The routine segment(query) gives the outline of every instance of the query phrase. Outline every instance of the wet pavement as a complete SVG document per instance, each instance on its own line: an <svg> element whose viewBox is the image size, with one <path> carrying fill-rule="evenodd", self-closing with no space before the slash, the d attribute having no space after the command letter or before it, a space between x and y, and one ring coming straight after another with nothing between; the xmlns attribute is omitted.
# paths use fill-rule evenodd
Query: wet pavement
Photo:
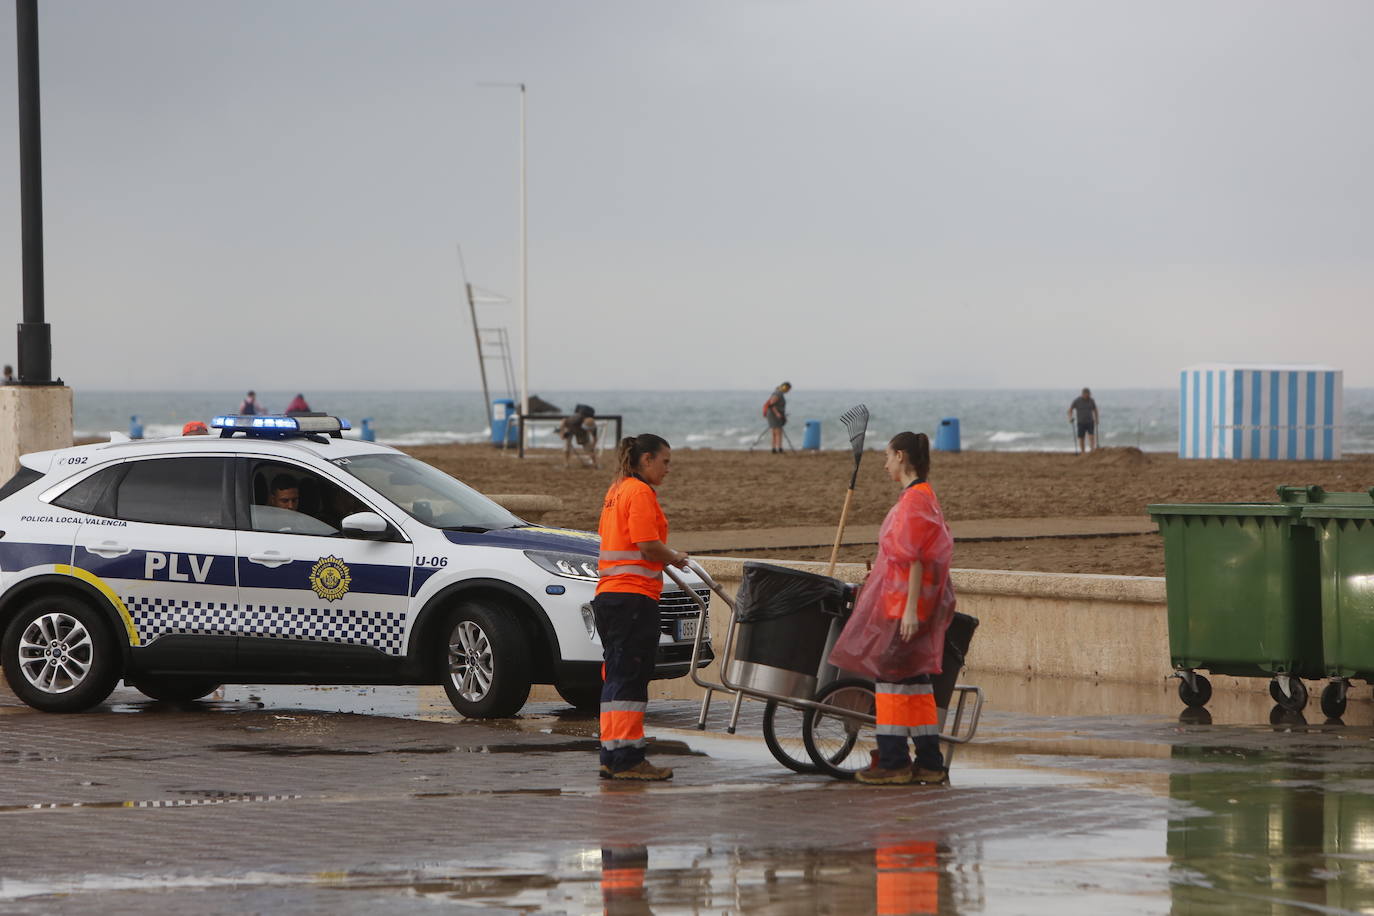
<svg viewBox="0 0 1374 916"><path fill-rule="evenodd" d="M977 740L958 751L950 787L868 787L788 772L774 761L759 738L760 704L746 703L739 735L723 734L728 704L718 703L707 733L695 731L696 703L651 703L653 757L677 770L673 783L649 785L610 783L595 778L595 721L556 704L533 704L515 721L482 724L458 718L437 689L233 687L205 702L175 706L121 688L100 710L77 716L40 715L0 692L0 912L411 912L443 908L497 913L1357 913L1374 909L1374 703L1360 686L1341 722L1274 712L1260 681L1253 693L1217 693L1206 715L1184 714L1169 682L1155 689L977 675L989 699Z"/></svg>

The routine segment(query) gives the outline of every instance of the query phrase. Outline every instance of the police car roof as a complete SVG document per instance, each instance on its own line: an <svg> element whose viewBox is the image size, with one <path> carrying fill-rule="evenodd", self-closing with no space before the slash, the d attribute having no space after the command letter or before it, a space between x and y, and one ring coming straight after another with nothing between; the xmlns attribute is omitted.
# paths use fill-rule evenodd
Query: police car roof
<svg viewBox="0 0 1374 916"><path fill-rule="evenodd" d="M222 438L211 436L197 435L86 444L62 449L32 453L22 456L24 465L40 470L49 469L52 457L86 454L102 462L119 458L155 454L181 454L192 453L224 455L233 454L275 455L280 457L311 455L328 460L356 455L398 453L392 447L356 439L320 437L316 438L294 437L282 439L247 437Z"/></svg>

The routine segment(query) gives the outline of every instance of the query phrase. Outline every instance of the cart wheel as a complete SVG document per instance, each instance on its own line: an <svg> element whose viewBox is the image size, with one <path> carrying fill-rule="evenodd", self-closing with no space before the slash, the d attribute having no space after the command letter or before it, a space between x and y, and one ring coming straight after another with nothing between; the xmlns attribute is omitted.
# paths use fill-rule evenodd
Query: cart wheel
<svg viewBox="0 0 1374 916"><path fill-rule="evenodd" d="M1292 696L1285 696L1279 686L1277 679L1272 679L1269 686L1271 698L1279 705L1291 711L1300 712L1305 708L1308 700L1308 690L1300 678L1290 677L1290 684L1292 691Z"/></svg>
<svg viewBox="0 0 1374 916"><path fill-rule="evenodd" d="M1347 707L1347 697L1344 685L1333 681L1325 686L1320 696L1320 704L1323 714L1329 719L1338 719L1342 717Z"/></svg>
<svg viewBox="0 0 1374 916"><path fill-rule="evenodd" d="M803 734L805 710L769 700L765 708L763 719L763 733L766 745L777 761L789 769L798 773L813 774L821 771L812 762L807 752Z"/></svg>
<svg viewBox="0 0 1374 916"><path fill-rule="evenodd" d="M855 773L870 766L873 752L877 749L875 725L854 716L874 717L876 707L873 686L870 682L856 679L841 679L827 686L817 695L816 701L821 707L808 710L803 723L803 736L806 749L814 764L822 771L838 779L852 779Z"/></svg>
<svg viewBox="0 0 1374 916"><path fill-rule="evenodd" d="M1204 706L1212 697L1212 686L1206 677L1195 673L1194 678L1196 689L1190 688L1187 678L1180 678L1178 688L1178 695L1186 706L1195 708Z"/></svg>

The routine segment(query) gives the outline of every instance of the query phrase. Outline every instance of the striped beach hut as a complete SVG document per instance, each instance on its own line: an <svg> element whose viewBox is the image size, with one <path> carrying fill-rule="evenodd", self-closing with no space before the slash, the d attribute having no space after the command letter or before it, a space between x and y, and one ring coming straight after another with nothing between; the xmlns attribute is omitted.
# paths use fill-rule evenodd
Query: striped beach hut
<svg viewBox="0 0 1374 916"><path fill-rule="evenodd" d="M1181 371L1179 455L1184 458L1284 459L1340 459L1342 452L1343 405L1343 372L1336 368L1318 365L1203 364Z"/></svg>

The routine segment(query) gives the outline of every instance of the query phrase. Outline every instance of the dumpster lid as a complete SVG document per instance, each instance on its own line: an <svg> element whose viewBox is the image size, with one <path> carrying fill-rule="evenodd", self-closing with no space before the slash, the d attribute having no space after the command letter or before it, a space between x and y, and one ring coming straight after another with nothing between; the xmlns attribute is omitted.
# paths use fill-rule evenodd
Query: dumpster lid
<svg viewBox="0 0 1374 916"><path fill-rule="evenodd" d="M1281 517L1298 518L1304 511L1301 505L1265 503L1203 503L1201 504L1152 504L1147 507L1147 513L1152 516L1174 516Z"/></svg>
<svg viewBox="0 0 1374 916"><path fill-rule="evenodd" d="M1325 518L1374 520L1374 505L1363 506L1337 505L1320 505L1303 508L1300 515L1305 519L1313 519L1320 520Z"/></svg>
<svg viewBox="0 0 1374 916"><path fill-rule="evenodd" d="M1346 492L1326 491L1321 486L1310 485L1308 486L1278 486L1277 491L1281 503L1332 506L1374 507L1374 489L1364 491Z"/></svg>

